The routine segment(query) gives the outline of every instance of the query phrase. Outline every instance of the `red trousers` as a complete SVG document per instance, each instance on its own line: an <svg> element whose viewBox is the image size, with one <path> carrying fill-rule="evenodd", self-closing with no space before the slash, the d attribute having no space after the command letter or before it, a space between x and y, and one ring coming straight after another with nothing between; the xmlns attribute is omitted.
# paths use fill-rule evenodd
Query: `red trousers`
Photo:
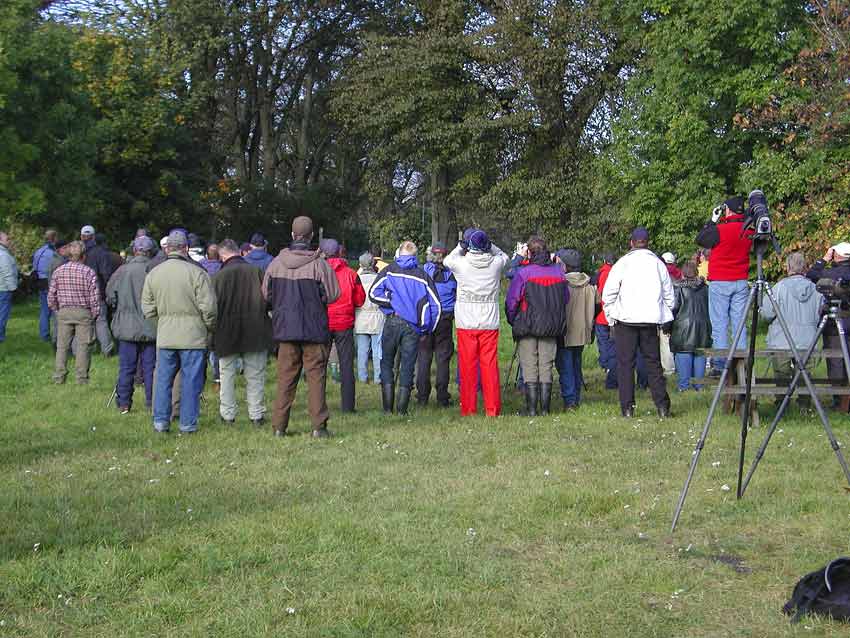
<svg viewBox="0 0 850 638"><path fill-rule="evenodd" d="M460 381L460 400L462 417L477 414L477 395L479 375L483 394L486 416L498 416L501 410L500 380L498 358L498 348L499 334L498 330L475 330L457 329L458 362Z"/></svg>

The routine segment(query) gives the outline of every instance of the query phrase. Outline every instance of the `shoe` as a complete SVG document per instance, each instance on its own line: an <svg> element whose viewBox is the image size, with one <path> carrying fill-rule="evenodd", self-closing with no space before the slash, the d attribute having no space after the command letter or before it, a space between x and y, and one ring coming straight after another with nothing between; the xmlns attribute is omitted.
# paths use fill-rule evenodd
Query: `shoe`
<svg viewBox="0 0 850 638"><path fill-rule="evenodd" d="M125 406L126 407L119 407L119 411L121 415L124 415L129 414L130 410L130 408Z"/></svg>
<svg viewBox="0 0 850 638"><path fill-rule="evenodd" d="M552 383L542 383L540 386L540 394L539 398L540 402L540 415L545 416L549 414L551 405L551 399Z"/></svg>
<svg viewBox="0 0 850 638"><path fill-rule="evenodd" d="M669 406L663 406L658 408L658 415L660 419L666 419L671 418L671 412Z"/></svg>
<svg viewBox="0 0 850 638"><path fill-rule="evenodd" d="M437 403L440 408L447 408L451 407L451 399L445 399L443 400L438 400Z"/></svg>
<svg viewBox="0 0 850 638"><path fill-rule="evenodd" d="M257 428L261 428L265 426L265 421L264 417L261 417L257 419L251 419L251 422L253 426Z"/></svg>
<svg viewBox="0 0 850 638"><path fill-rule="evenodd" d="M400 415L405 415L407 414L409 402L411 394L411 389L408 387L399 387L396 402L396 413Z"/></svg>
<svg viewBox="0 0 850 638"><path fill-rule="evenodd" d="M634 404L633 404L622 410L622 416L625 418L634 418L636 413L636 408Z"/></svg>
<svg viewBox="0 0 850 638"><path fill-rule="evenodd" d="M223 417L220 417L222 423L226 425L231 426L235 424L235 419L227 419Z"/></svg>
<svg viewBox="0 0 850 638"><path fill-rule="evenodd" d="M312 438L329 438L333 436L332 432L328 431L326 424L318 429L314 429L312 432Z"/></svg>
<svg viewBox="0 0 850 638"><path fill-rule="evenodd" d="M382 400L383 410L385 414L392 414L394 404L395 388L394 384L382 384Z"/></svg>
<svg viewBox="0 0 850 638"><path fill-rule="evenodd" d="M573 411L578 409L578 404L573 402L570 402L566 400L564 400L564 411Z"/></svg>
<svg viewBox="0 0 850 638"><path fill-rule="evenodd" d="M429 401L428 397L423 398L417 397L417 402L420 407L427 407Z"/></svg>

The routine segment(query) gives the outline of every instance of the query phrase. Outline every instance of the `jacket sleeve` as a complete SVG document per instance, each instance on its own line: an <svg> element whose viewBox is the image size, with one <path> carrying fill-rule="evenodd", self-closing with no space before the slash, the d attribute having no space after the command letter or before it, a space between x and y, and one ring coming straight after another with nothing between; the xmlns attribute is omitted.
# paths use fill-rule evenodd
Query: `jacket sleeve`
<svg viewBox="0 0 850 638"><path fill-rule="evenodd" d="M505 277L512 280L515 276L524 258L518 254L511 258L509 264L505 273Z"/></svg>
<svg viewBox="0 0 850 638"><path fill-rule="evenodd" d="M620 288L622 281L622 276L620 272L621 268L616 267L623 262L618 262L609 272L607 276L601 298L604 307L606 319L611 323L614 321L609 313L611 308L615 305L618 297Z"/></svg>
<svg viewBox="0 0 850 638"><path fill-rule="evenodd" d="M154 294L150 284L152 278L149 274L145 279L143 286L141 302L142 311L145 318L150 319L155 319L157 316L157 312Z"/></svg>
<svg viewBox="0 0 850 638"><path fill-rule="evenodd" d="M491 244L491 253L498 262L502 271L505 267L510 260L507 254L494 244Z"/></svg>
<svg viewBox="0 0 850 638"><path fill-rule="evenodd" d="M324 289L326 298L326 304L331 304L337 300L340 296L341 292L337 278L335 273L328 263L324 260L320 260L320 265L319 282Z"/></svg>
<svg viewBox="0 0 850 638"><path fill-rule="evenodd" d="M58 305L57 286L55 277L51 276L48 289L48 295L47 299L48 307L55 312L59 311Z"/></svg>
<svg viewBox="0 0 850 638"><path fill-rule="evenodd" d="M815 283L820 279L824 277L824 271L826 266L826 262L822 259L818 259L813 265L806 275L808 279Z"/></svg>
<svg viewBox="0 0 850 638"><path fill-rule="evenodd" d="M772 322L776 317L776 311L774 305L767 295L765 300L761 305L759 311L761 318L768 322ZM773 287L774 298L778 301L782 295L782 292L784 287L782 280Z"/></svg>
<svg viewBox="0 0 850 638"><path fill-rule="evenodd" d="M703 228L701 229L696 238L696 243L703 248L712 249L719 243L720 237L717 224L713 222L707 222Z"/></svg>
<svg viewBox="0 0 850 638"><path fill-rule="evenodd" d="M214 332L216 326L217 316L217 300L210 276L204 270L196 274L197 278L195 290L196 303L201 315L202 320L209 332Z"/></svg>
<svg viewBox="0 0 850 638"><path fill-rule="evenodd" d="M361 281L360 277L355 274L353 278L352 300L355 308L359 308L362 307L366 299L366 293Z"/></svg>
<svg viewBox="0 0 850 638"><path fill-rule="evenodd" d="M118 287L124 271L123 266L115 271L108 281L105 293L106 302L108 306L113 308L117 306L118 296Z"/></svg>
<svg viewBox="0 0 850 638"><path fill-rule="evenodd" d="M392 308L391 301L391 291L386 287L387 280L385 268L378 274L369 291L368 295L371 302L380 307L390 309Z"/></svg>
<svg viewBox="0 0 850 638"><path fill-rule="evenodd" d="M88 286L88 290L90 309L93 318L97 318L99 315L101 310L100 293L96 274L92 271L89 277Z"/></svg>
<svg viewBox="0 0 850 638"><path fill-rule="evenodd" d="M661 275L662 295L662 299L667 308L672 310L674 303L674 290L671 277L669 272L664 264L660 264L659 270Z"/></svg>
<svg viewBox="0 0 850 638"><path fill-rule="evenodd" d="M505 305L506 318L511 325L516 317L520 301L524 292L525 284L524 278L520 276L512 279L506 296Z"/></svg>
<svg viewBox="0 0 850 638"><path fill-rule="evenodd" d="M455 272L461 263L462 247L458 245L444 258L443 263L445 267Z"/></svg>
<svg viewBox="0 0 850 638"><path fill-rule="evenodd" d="M434 283L429 275L423 283L425 288L426 304L423 308L419 318L420 328L429 333L433 333L439 323L442 313L442 308L438 292Z"/></svg>
<svg viewBox="0 0 850 638"><path fill-rule="evenodd" d="M682 293L680 287L674 287L674 303L672 308L672 312L675 319L678 314L680 308L682 303Z"/></svg>

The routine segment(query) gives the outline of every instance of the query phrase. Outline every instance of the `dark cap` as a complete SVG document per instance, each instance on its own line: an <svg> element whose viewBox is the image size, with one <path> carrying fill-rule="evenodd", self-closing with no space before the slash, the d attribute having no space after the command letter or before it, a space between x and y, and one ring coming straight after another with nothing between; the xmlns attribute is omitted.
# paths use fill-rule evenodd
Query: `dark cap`
<svg viewBox="0 0 850 638"><path fill-rule="evenodd" d="M610 252L603 254L603 261L606 263L612 264L616 262L617 258L615 254L611 252Z"/></svg>
<svg viewBox="0 0 850 638"><path fill-rule="evenodd" d="M433 243L431 247L431 253L437 253L446 254L448 251L446 245L442 242L437 242Z"/></svg>
<svg viewBox="0 0 850 638"><path fill-rule="evenodd" d="M264 237L261 233L254 233L250 239L250 244L254 246L261 247L266 245L266 241Z"/></svg>
<svg viewBox="0 0 850 638"><path fill-rule="evenodd" d="M54 249L57 250L66 246L69 243L65 240L59 239L54 244Z"/></svg>
<svg viewBox="0 0 850 638"><path fill-rule="evenodd" d="M636 227L632 232L630 237L631 241L649 241L649 233L647 229L643 227Z"/></svg>
<svg viewBox="0 0 850 638"><path fill-rule="evenodd" d="M561 262L568 267L575 269L580 267L581 263L581 256L578 250L572 249L562 249L557 252L557 255Z"/></svg>
<svg viewBox="0 0 850 638"><path fill-rule="evenodd" d="M299 216L294 219L292 223L292 234L298 237L306 237L313 233L313 222L309 217L303 216Z"/></svg>
<svg viewBox="0 0 850 638"><path fill-rule="evenodd" d="M739 196L735 196L726 200L724 204L735 213L742 214L744 210L744 198Z"/></svg>
<svg viewBox="0 0 850 638"><path fill-rule="evenodd" d="M321 240L319 247L321 251L328 257L334 257L339 256L340 246L337 240L330 238L326 238Z"/></svg>
<svg viewBox="0 0 850 638"><path fill-rule="evenodd" d="M491 248L491 242L486 232L476 228L470 235L468 240L470 249L482 252L489 252Z"/></svg>
<svg viewBox="0 0 850 638"><path fill-rule="evenodd" d="M478 230L477 228L473 227L469 227L464 231L463 236L463 240L468 242L470 238L473 233Z"/></svg>

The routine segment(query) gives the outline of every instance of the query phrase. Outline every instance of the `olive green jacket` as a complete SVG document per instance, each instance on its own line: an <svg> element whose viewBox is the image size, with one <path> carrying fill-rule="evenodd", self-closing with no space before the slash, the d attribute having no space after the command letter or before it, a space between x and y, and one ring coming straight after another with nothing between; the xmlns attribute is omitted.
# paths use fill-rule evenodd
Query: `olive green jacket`
<svg viewBox="0 0 850 638"><path fill-rule="evenodd" d="M217 308L216 296L209 276L205 270L185 257L171 254L168 259L151 270L145 279L142 294L142 309L144 316L157 322L156 342L158 348L182 350L207 348L210 335L215 331Z"/></svg>

